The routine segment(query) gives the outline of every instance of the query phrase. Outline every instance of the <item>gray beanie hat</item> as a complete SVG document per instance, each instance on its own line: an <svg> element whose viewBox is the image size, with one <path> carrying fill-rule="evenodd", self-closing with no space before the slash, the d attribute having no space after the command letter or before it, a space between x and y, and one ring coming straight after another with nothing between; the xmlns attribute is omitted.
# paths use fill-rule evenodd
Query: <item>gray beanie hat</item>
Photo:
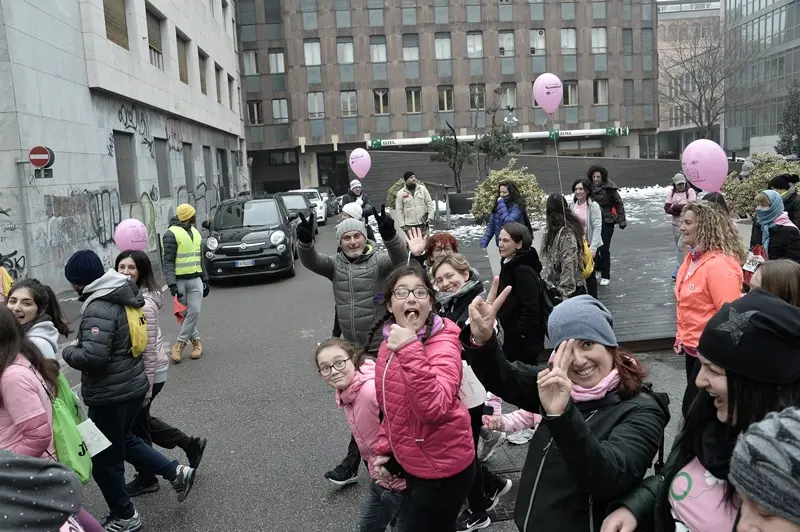
<svg viewBox="0 0 800 532"><path fill-rule="evenodd" d="M353 218L348 218L339 223L336 227L336 234L337 242L340 242L343 235L349 232L357 231L363 234L365 239L368 238L365 224L362 222Z"/></svg>
<svg viewBox="0 0 800 532"><path fill-rule="evenodd" d="M606 307L596 299L588 295L580 295L569 299L555 306L548 320L548 337L555 348L562 342L571 339L590 340L608 347L616 347L618 343L613 329L613 320L612 316Z"/></svg>
<svg viewBox="0 0 800 532"><path fill-rule="evenodd" d="M791 406L779 413L771 412L762 421L752 424L738 439L732 456L729 474L729 480L741 494L760 505L769 512L800 526L800 409Z"/></svg>

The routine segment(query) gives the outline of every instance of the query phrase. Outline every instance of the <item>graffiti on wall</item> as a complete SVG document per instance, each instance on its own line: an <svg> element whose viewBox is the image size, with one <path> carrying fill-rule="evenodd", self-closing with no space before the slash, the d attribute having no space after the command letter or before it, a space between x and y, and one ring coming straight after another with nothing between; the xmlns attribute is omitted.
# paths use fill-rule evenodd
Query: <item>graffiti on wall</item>
<svg viewBox="0 0 800 532"><path fill-rule="evenodd" d="M25 255L19 254L18 250L15 250L6 255L0 252L0 265L9 273L12 278L16 280L24 278L26 273L26 260Z"/></svg>
<svg viewBox="0 0 800 532"><path fill-rule="evenodd" d="M156 215L156 208L155 203L158 199L157 195L154 200L149 193L144 192L137 203L133 203L129 205L128 218L133 218L142 222L148 230L148 249L153 251L156 247L157 240Z"/></svg>
<svg viewBox="0 0 800 532"><path fill-rule="evenodd" d="M110 157L114 157L115 151L114 132L113 134L113 131L109 134L106 147L107 151L107 155Z"/></svg>
<svg viewBox="0 0 800 532"><path fill-rule="evenodd" d="M152 134L148 115L146 111L137 107L136 105L131 105L121 104L118 113L118 120L125 129L138 134L142 143L149 151L151 157L154 157L154 140Z"/></svg>
<svg viewBox="0 0 800 532"><path fill-rule="evenodd" d="M219 186L214 184L208 186L205 181L201 181L196 187L195 192L188 192L185 186L178 187L176 194L176 206L186 202L190 204L197 210L196 214L197 220L201 222L207 220L212 209L215 208L220 200L220 191Z"/></svg>
<svg viewBox="0 0 800 532"><path fill-rule="evenodd" d="M169 150L177 152L181 152L183 148L183 138L180 120L171 117L166 119L165 126L165 133Z"/></svg>
<svg viewBox="0 0 800 532"><path fill-rule="evenodd" d="M87 191L83 192L90 198L89 205L90 218L92 223L92 227L99 243L104 248L113 243L114 232L117 226L122 220L122 214L120 201L118 192L114 189L103 188L102 190L91 192Z"/></svg>
<svg viewBox="0 0 800 532"><path fill-rule="evenodd" d="M7 209L0 207L0 215L2 215L6 217L10 217L10 209Z"/></svg>

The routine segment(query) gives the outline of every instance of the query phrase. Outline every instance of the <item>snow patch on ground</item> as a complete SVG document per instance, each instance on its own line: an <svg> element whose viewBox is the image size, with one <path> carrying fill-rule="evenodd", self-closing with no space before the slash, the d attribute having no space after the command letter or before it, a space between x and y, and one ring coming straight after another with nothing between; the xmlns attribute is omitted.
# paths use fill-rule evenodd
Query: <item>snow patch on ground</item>
<svg viewBox="0 0 800 532"><path fill-rule="evenodd" d="M623 188L619 190L620 195L625 205L626 218L628 222L652 224L670 223L671 217L663 212L663 207L664 201L671 187L655 186L635 188Z"/></svg>

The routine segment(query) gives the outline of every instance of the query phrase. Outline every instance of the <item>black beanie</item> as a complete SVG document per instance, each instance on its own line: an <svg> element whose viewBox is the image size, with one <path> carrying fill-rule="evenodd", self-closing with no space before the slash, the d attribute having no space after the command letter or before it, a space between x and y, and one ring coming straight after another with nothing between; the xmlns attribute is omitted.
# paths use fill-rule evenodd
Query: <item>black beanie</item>
<svg viewBox="0 0 800 532"><path fill-rule="evenodd" d="M85 287L104 275L104 267L101 260L96 253L90 250L79 250L72 255L65 266L65 277L73 285Z"/></svg>
<svg viewBox="0 0 800 532"><path fill-rule="evenodd" d="M725 304L707 323L699 341L698 351L713 364L747 378L765 383L781 385L795 383L800 379L800 309L761 289L755 289L748 294L733 302Z"/></svg>
<svg viewBox="0 0 800 532"><path fill-rule="evenodd" d="M799 182L800 178L797 174L782 174L772 178L768 183L768 187L771 189L782 190L786 190L790 189L791 185Z"/></svg>

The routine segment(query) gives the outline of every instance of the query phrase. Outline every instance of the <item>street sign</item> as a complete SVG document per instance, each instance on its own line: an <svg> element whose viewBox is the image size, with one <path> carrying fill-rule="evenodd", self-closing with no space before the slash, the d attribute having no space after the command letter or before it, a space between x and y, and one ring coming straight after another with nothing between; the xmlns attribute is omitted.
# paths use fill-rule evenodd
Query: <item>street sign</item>
<svg viewBox="0 0 800 532"><path fill-rule="evenodd" d="M55 154L51 149L43 146L36 146L29 151L29 159L31 163L38 168L49 168L55 163Z"/></svg>

